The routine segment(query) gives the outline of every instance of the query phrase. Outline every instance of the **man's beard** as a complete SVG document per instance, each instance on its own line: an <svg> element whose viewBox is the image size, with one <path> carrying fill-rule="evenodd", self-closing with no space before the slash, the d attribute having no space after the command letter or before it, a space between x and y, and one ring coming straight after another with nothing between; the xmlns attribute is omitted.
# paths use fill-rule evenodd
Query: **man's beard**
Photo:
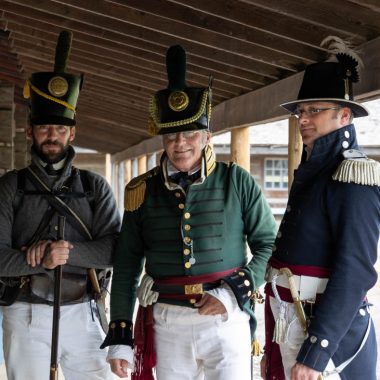
<svg viewBox="0 0 380 380"><path fill-rule="evenodd" d="M45 162L49 164L53 164L58 162L62 160L62 159L66 157L69 146L69 142L65 145L57 141L53 141L49 140L46 141L40 145L37 144L35 140L34 139L33 144L35 151L40 158ZM54 152L44 153L43 150L43 146L45 145L55 145L60 147L61 149L60 151L53 153Z"/></svg>

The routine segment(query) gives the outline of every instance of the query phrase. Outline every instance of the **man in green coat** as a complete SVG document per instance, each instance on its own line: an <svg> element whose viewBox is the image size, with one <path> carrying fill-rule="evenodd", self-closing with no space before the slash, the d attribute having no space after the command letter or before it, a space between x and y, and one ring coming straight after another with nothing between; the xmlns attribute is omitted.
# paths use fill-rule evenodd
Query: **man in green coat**
<svg viewBox="0 0 380 380"><path fill-rule="evenodd" d="M123 225L115 256L114 274L111 292L111 320L109 332L103 346L110 346L108 358L113 372L120 377L127 377L127 367L134 368L133 379L152 379L151 369L156 366L157 380L200 379L250 379L251 334L256 328L253 309L253 299L259 286L263 283L265 270L275 236L276 225L268 205L256 183L248 172L236 165L216 162L212 148L209 127L211 107L211 88L187 87L185 83L185 51L179 46L172 46L167 52L168 88L157 92L150 103L150 128L153 133L162 135L164 150L159 166L131 181L126 187ZM140 305L132 338L132 326L136 297ZM145 262L145 274L138 286ZM247 243L252 255L248 256Z"/></svg>

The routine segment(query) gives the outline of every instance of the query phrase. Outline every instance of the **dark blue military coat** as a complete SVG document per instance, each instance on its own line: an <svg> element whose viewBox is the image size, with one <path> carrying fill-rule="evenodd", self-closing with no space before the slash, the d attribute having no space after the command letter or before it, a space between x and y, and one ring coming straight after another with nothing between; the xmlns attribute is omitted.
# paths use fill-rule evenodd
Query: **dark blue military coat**
<svg viewBox="0 0 380 380"><path fill-rule="evenodd" d="M361 343L369 322L366 295L367 291L375 285L377 276L374 266L377 256L380 221L380 188L375 185L365 185L352 182L345 183L332 178L344 159L343 153L358 148L354 125L349 125L317 140L309 159L304 159L296 172L290 194L287 209L280 227L273 251L274 258L285 264L311 266L330 269L331 273L327 287L317 306L315 317L311 322L307 337L300 350L297 361L320 371L324 370L331 357L337 366L354 355ZM369 337L363 349L341 374L341 379L375 379L376 355L376 342L374 329L372 324Z"/></svg>

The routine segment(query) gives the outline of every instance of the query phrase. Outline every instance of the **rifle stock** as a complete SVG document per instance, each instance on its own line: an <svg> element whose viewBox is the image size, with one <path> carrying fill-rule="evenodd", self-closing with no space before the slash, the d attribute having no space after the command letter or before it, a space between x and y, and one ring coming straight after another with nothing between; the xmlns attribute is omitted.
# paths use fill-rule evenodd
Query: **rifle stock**
<svg viewBox="0 0 380 380"><path fill-rule="evenodd" d="M61 264L54 269L54 297L53 312L52 335L51 351L50 374L50 380L58 380L58 353L59 331L60 308L61 294L61 288L62 268ZM65 217L60 215L58 217L58 223L57 240L64 240Z"/></svg>

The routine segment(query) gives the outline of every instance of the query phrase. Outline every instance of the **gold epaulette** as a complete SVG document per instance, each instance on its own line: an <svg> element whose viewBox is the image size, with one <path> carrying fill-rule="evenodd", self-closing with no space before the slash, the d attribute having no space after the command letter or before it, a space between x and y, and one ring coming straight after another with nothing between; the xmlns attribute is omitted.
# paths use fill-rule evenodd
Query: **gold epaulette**
<svg viewBox="0 0 380 380"><path fill-rule="evenodd" d="M374 160L370 159L363 153L357 150L352 149L342 152L345 158L339 166L333 175L332 179L340 182L362 184L360 185L380 186L380 163Z"/></svg>
<svg viewBox="0 0 380 380"><path fill-rule="evenodd" d="M145 194L146 188L146 180L154 175L158 172L159 168L157 167L131 180L127 185L125 189L124 200L124 207L126 211L134 211L138 209L144 201Z"/></svg>

